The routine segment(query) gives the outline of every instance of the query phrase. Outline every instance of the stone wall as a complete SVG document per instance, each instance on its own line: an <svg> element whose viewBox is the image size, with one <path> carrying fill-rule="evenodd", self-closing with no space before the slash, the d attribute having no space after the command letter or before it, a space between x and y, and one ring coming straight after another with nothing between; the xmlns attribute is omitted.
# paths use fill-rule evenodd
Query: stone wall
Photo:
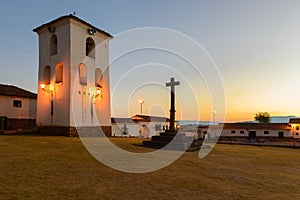
<svg viewBox="0 0 300 200"><path fill-rule="evenodd" d="M0 120L0 129L6 130L10 130L27 129L34 129L36 126L36 120L34 119L14 119L5 117L1 117Z"/></svg>
<svg viewBox="0 0 300 200"><path fill-rule="evenodd" d="M72 127L52 126L40 126L38 127L40 135L41 134L48 135L58 135L63 136L78 137L80 134L80 137L99 137L103 136L101 133L101 132L105 134L105 136L111 137L109 136L113 135L111 133L111 126L91 127Z"/></svg>

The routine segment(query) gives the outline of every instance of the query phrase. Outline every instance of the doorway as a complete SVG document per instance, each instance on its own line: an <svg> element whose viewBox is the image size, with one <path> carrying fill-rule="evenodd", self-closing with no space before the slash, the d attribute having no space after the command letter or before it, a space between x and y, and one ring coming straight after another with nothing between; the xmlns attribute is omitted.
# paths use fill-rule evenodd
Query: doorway
<svg viewBox="0 0 300 200"><path fill-rule="evenodd" d="M249 131L249 138L256 138L256 131Z"/></svg>
<svg viewBox="0 0 300 200"><path fill-rule="evenodd" d="M278 132L278 138L280 139L284 138L284 133L282 132Z"/></svg>
<svg viewBox="0 0 300 200"><path fill-rule="evenodd" d="M143 138L148 138L150 133L149 129L147 125L142 125L140 128L140 136Z"/></svg>
<svg viewBox="0 0 300 200"><path fill-rule="evenodd" d="M7 119L6 117L0 117L0 129L1 129L5 130L7 126L6 127Z"/></svg>

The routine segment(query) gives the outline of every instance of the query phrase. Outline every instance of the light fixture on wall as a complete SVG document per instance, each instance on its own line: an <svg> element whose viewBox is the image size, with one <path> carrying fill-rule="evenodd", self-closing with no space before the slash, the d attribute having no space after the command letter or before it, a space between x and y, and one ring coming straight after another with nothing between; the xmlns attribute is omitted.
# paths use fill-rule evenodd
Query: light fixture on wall
<svg viewBox="0 0 300 200"><path fill-rule="evenodd" d="M45 85L43 82L40 86L42 90L44 90L46 85Z"/></svg>
<svg viewBox="0 0 300 200"><path fill-rule="evenodd" d="M88 28L87 30L90 35L95 35L96 34L96 30L92 28Z"/></svg>
<svg viewBox="0 0 300 200"><path fill-rule="evenodd" d="M50 93L51 97L50 100L51 98L50 111L51 119L51 124L53 119L52 118L54 114L54 107L53 94L53 90L49 89L49 84L45 85L47 84L41 83L40 86L42 90L48 93Z"/></svg>
<svg viewBox="0 0 300 200"><path fill-rule="evenodd" d="M95 95L96 97L101 96L102 98L102 93L101 88L102 90L102 85L101 87L100 85L96 87L96 94Z"/></svg>
<svg viewBox="0 0 300 200"><path fill-rule="evenodd" d="M49 90L49 85L47 85L43 83L41 83L40 86L42 90L46 92L51 94L51 97L53 97L53 92L50 88Z"/></svg>

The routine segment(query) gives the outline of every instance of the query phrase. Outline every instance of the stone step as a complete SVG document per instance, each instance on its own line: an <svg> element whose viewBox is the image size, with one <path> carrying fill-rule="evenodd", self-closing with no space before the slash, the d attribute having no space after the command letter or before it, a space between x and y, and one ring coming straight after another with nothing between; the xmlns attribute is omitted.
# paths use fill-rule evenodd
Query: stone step
<svg viewBox="0 0 300 200"><path fill-rule="evenodd" d="M152 141L143 141L143 146L149 147L151 148L155 148L159 149L165 147L166 149L173 150L183 150L183 151L189 148L189 143L172 143L169 145L167 144L170 144L165 142L159 141L154 142Z"/></svg>
<svg viewBox="0 0 300 200"><path fill-rule="evenodd" d="M152 136L152 139L150 140L155 141L164 141L169 142L173 140L175 141L182 142L188 142L194 140L194 137L182 135L177 135L176 137L173 135L162 135L160 136Z"/></svg>
<svg viewBox="0 0 300 200"><path fill-rule="evenodd" d="M188 143L175 143L166 147L165 146L169 143L159 142L147 141L143 141L143 146L146 147L158 149L160 149L164 147L169 150L175 150L191 152L192 151L198 151L201 147L204 148L211 148L208 146L203 146L202 144L203 140L196 140L198 141L194 141L188 148Z"/></svg>

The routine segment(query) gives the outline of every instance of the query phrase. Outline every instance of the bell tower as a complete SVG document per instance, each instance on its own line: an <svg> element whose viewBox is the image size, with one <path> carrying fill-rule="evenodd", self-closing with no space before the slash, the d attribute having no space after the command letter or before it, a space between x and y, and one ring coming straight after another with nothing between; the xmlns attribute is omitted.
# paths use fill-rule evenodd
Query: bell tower
<svg viewBox="0 0 300 200"><path fill-rule="evenodd" d="M33 31L37 33L39 37L39 60L38 83L37 117L36 122L40 132L46 134L76 136L78 128L83 128L92 135L101 127L103 131L107 136L111 135L110 89L109 72L109 40L113 37L108 33L99 29L73 15L67 15L58 18L50 22L37 27Z"/></svg>

